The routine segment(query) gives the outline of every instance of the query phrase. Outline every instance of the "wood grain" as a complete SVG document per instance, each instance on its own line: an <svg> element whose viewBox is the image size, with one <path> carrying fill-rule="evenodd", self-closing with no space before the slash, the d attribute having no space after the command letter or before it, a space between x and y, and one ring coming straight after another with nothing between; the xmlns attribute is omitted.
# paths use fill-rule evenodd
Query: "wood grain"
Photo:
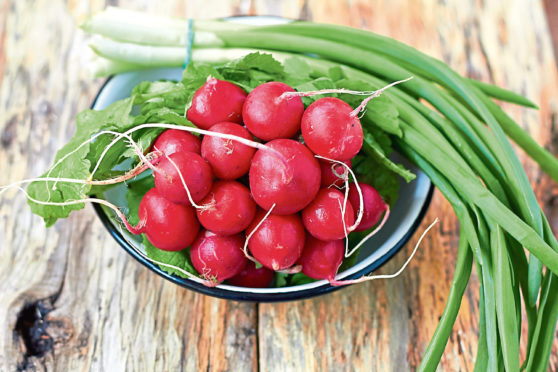
<svg viewBox="0 0 558 372"><path fill-rule="evenodd" d="M59 370L64 371L111 370L249 370L276 371L299 370L357 370L402 371L415 369L441 315L453 273L458 239L458 223L448 203L437 192L424 224L439 216L441 222L428 236L410 267L397 279L363 284L310 300L278 304L251 304L230 302L199 295L163 281L128 257L105 231L90 207L47 230L39 218L31 215L23 198L12 193L0 200L0 320L0 370ZM558 154L558 81L548 28L542 4L515 0L474 2L421 0L282 1L264 0L155 2L130 0L113 2L126 7L182 17L206 18L242 14L267 14L363 27L397 38L447 62L460 73L497 84L528 96L541 106L540 112L506 105L504 109L539 141ZM88 107L102 81L89 79L84 68L89 55L86 38L75 26L79 19L106 6L105 1L28 1L0 0L0 185L39 174L49 165L56 150L72 135L74 114ZM473 276L439 370L473 370L478 328L478 281ZM558 232L558 187L519 152L543 208ZM417 237L381 271L393 272L403 263ZM558 370L558 346L555 342L550 369ZM31 318L35 333L32 344L25 335Z"/></svg>

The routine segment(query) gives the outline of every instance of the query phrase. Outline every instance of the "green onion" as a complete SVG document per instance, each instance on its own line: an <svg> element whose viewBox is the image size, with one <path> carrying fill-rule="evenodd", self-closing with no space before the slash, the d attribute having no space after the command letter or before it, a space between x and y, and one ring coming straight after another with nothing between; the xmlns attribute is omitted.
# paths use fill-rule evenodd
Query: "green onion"
<svg viewBox="0 0 558 372"><path fill-rule="evenodd" d="M340 26L300 22L271 26L252 26L212 20L195 21L192 36L187 20L152 16L116 8L109 8L88 20L81 26L85 31L101 36L90 43L98 56L91 69L95 76L153 67L180 67L188 57L195 62L218 62L232 60L254 51L268 52L281 62L297 55L324 77L332 67L339 67L348 80L359 80L380 88L388 82L415 76L412 80L384 92L395 104L399 112L399 125L379 123L367 113L361 118L365 134L379 128L390 134L401 152L420 167L450 202L461 224L461 235L455 272L446 307L431 341L425 351L419 370L434 370L444 351L472 270L473 260L480 280L479 339L475 370L519 370L519 353L522 299L528 323L527 356L521 368L540 371L547 369L558 315L558 244L538 203L524 171L506 136L519 145L549 176L558 182L558 160L534 140L491 99L497 99L532 108L537 107L533 102L513 92L485 83L461 77L443 63L395 40L366 31ZM189 56L184 45L191 37L194 43ZM363 150L378 157L372 146L364 146ZM429 102L434 109L423 104L421 100ZM531 253L528 261L524 248Z"/></svg>

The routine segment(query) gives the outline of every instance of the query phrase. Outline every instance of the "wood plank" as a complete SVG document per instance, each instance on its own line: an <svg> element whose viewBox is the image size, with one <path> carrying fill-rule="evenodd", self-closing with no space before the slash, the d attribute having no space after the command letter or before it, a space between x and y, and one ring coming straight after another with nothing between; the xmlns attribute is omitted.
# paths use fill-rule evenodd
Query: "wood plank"
<svg viewBox="0 0 558 372"><path fill-rule="evenodd" d="M0 198L0 238L3 244L0 256L0 316L4 321L0 323L0 370L108 370L254 370L257 366L256 305L224 301L196 294L163 280L138 264L121 249L106 232L90 206L47 230L39 218L31 215L23 197L10 194L9 198ZM91 79L83 67L90 53L83 33L76 29L74 21L89 12L100 10L105 6L103 2L75 1L66 6L63 1L34 1L2 3L0 31L2 46L0 50L0 66L4 66L0 98L0 152L1 184L38 175L51 163L55 151L73 134L75 114L89 106L102 81ZM149 1L128 3L133 8L149 9L164 14L172 14L175 9L183 16L197 17L202 10L198 3L176 1L156 6ZM229 15L239 5L232 4L214 9L215 16ZM36 333L33 337L26 336L32 326Z"/></svg>
<svg viewBox="0 0 558 372"><path fill-rule="evenodd" d="M397 279L354 286L329 296L297 303L260 306L260 365L262 371L320 370L415 370L442 313L453 274L459 233L458 224L450 207L437 192L422 228L436 217L442 218L440 225L434 229L407 270ZM302 3L297 13L291 10L286 16L365 28L396 38L446 62L462 74L494 83L525 95L541 105L540 112L506 105L505 109L536 139L557 154L556 127L556 106L558 98L556 70L543 9L537 4L515 1L488 2L432 1L323 1L312 0ZM454 329L440 365L440 370L472 370L475 361L478 326L478 281L475 273L465 295ZM557 203L558 186L519 150L520 156L538 197L554 227L558 232ZM418 232L409 245L380 271L386 273L395 272L408 256L417 238ZM258 1L257 13L268 13L275 9L276 2ZM558 342L554 342L550 370L558 369ZM281 10L290 9L288 5L283 2Z"/></svg>
<svg viewBox="0 0 558 372"><path fill-rule="evenodd" d="M424 223L439 217L443 220L425 240L415 260L399 279L368 283L347 288L327 296L299 302L259 305L229 302L201 296L163 281L128 257L107 234L90 207L47 230L40 219L31 215L21 196L0 199L0 271L0 345L0 370L118 370L359 370L415 370L444 307L455 262L458 226L449 204L437 193ZM215 17L236 14L269 14L365 27L397 38L446 61L460 72L523 93L541 105L540 112L505 105L505 109L539 141L558 154L557 124L558 88L551 43L542 6L515 0L498 2L422 1L402 0L300 1L246 0L197 2L193 1L151 2L144 0L117 1L126 7L185 17ZM69 2L38 0L32 3L3 0L0 4L0 170L0 185L39 174L50 164L55 150L73 134L73 116L88 106L102 82L88 78L84 67L89 54L84 35L75 29L75 19L105 7L105 1L74 0ZM467 291L457 322L439 370L473 370L478 326L478 283L475 276ZM555 184L519 152L540 201L558 232L558 190ZM418 236L381 271L397 271ZM558 346L555 342L550 370L558 370ZM22 336L34 325L39 336L30 339Z"/></svg>

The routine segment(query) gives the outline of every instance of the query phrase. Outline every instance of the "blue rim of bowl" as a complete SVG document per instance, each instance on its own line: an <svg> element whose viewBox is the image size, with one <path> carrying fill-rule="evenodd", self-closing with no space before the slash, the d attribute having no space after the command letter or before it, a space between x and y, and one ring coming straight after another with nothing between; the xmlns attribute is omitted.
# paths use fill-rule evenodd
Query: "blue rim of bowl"
<svg viewBox="0 0 558 372"><path fill-rule="evenodd" d="M297 291L281 293L259 293L243 292L215 287L208 287L194 281L169 274L156 265L139 254L132 248L130 244L116 228L111 222L110 219L99 204L92 204L95 210L102 223L119 245L133 257L143 265L163 278L180 286L202 294L228 300L252 302L282 302L307 299L332 292L348 286L332 286L328 284L313 288ZM355 279L368 274L378 269L382 266L397 253L401 250L414 234L420 225L426 214L431 203L434 190L434 185L430 182L429 190L419 213L417 217L409 229L401 239L387 252L377 260L369 265L354 273L344 278L347 279ZM98 99L100 94L114 76L109 76L100 88L89 108L93 109Z"/></svg>

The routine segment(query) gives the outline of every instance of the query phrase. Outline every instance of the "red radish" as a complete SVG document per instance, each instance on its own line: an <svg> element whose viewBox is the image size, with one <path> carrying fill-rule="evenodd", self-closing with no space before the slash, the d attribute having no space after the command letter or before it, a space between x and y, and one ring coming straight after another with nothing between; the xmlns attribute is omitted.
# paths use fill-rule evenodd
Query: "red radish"
<svg viewBox="0 0 558 372"><path fill-rule="evenodd" d="M207 229L222 235L230 235L239 233L247 228L253 220L256 213L256 204L252 198L249 189L240 183L235 181L219 181L214 183L209 194L199 204L203 207L196 211L200 223Z"/></svg>
<svg viewBox="0 0 558 372"><path fill-rule="evenodd" d="M344 177L348 177L348 173L347 169L343 166L326 160L320 159L319 162L321 169L321 187L329 187L333 185L338 187L342 187L346 181ZM347 166L351 167L351 160L343 161Z"/></svg>
<svg viewBox="0 0 558 372"><path fill-rule="evenodd" d="M229 236L218 235L212 232L206 230L201 232L192 245L190 251L191 260L194 267L205 279L213 281L221 282L234 276L241 272L246 265L247 260L243 253L244 237L240 234Z"/></svg>
<svg viewBox="0 0 558 372"><path fill-rule="evenodd" d="M253 262L249 261L244 269L238 274L227 280L228 284L241 287L256 288L264 288L268 287L272 280L274 276L274 272L264 267L257 268Z"/></svg>
<svg viewBox="0 0 558 372"><path fill-rule="evenodd" d="M295 213L301 210L313 200L319 189L321 177L319 164L311 152L302 144L296 141L288 139L278 139L265 144L276 151L285 158L280 158L277 153L266 150L258 150L253 158L249 173L250 189L257 204L267 211L276 203L273 213L284 215Z"/></svg>
<svg viewBox="0 0 558 372"><path fill-rule="evenodd" d="M375 188L365 183L358 183L361 189L363 200L363 215L360 223L354 231L364 231L369 229L376 225L380 221L382 214L386 211L387 207L381 196ZM359 209L359 196L357 191L352 182L349 187L349 193L348 198L353 207L355 219Z"/></svg>
<svg viewBox="0 0 558 372"><path fill-rule="evenodd" d="M276 82L269 82L260 85L250 92L243 107L243 118L246 126L252 134L261 139L267 141L280 138L291 138L299 131L300 127L301 118L304 111L304 106L300 97L280 97L284 92L295 92L292 88L284 83Z"/></svg>
<svg viewBox="0 0 558 372"><path fill-rule="evenodd" d="M305 143L315 154L336 160L344 161L349 160L355 156L361 149L363 142L363 131L360 121L357 116L353 114L353 109L346 103L338 98L330 97L325 97L317 100L310 105L304 113L301 123L301 129L303 138Z"/></svg>
<svg viewBox="0 0 558 372"><path fill-rule="evenodd" d="M142 222L144 226L142 230L146 235L149 241L157 248L168 251L177 251L188 247L196 237L199 230L199 225L193 208L190 206L173 203L159 194L154 187L145 194L140 203L139 210L139 218Z"/></svg>
<svg viewBox="0 0 558 372"><path fill-rule="evenodd" d="M242 110L246 95L243 89L232 83L216 79L210 77L204 85L197 90L193 97L191 106L187 112L187 118L198 127L202 129L208 129L213 125L220 122L227 121L238 123L242 123Z"/></svg>
<svg viewBox="0 0 558 372"><path fill-rule="evenodd" d="M160 151L167 156L177 152L189 152L200 153L201 149L201 139L192 134L185 131L174 129L168 129L159 135L153 144L153 148Z"/></svg>
<svg viewBox="0 0 558 372"><path fill-rule="evenodd" d="M207 162L199 155L192 152L179 152L163 158L157 166L158 170L154 173L155 186L159 193L167 199L176 203L188 204L191 203L181 178L181 175L189 191L194 203L197 203L207 195L211 188L213 180L211 168Z"/></svg>
<svg viewBox="0 0 558 372"><path fill-rule="evenodd" d="M326 189L320 190L315 199L302 212L302 220L307 231L316 238L322 240L335 240L344 238L346 235L346 230L355 222L354 212L351 204L347 199L343 225L342 207L345 201L343 193L336 189Z"/></svg>
<svg viewBox="0 0 558 372"><path fill-rule="evenodd" d="M248 246L254 258L264 266L275 271L287 269L293 265L301 255L305 240L305 230L299 216L295 214L289 215L279 215L271 214L260 224L266 213L262 210L258 210L256 217L246 232L249 237Z"/></svg>
<svg viewBox="0 0 558 372"><path fill-rule="evenodd" d="M202 157L211 165L214 174L217 178L224 179L236 179L248 173L250 167L250 163L255 153L256 149L245 145L233 140L229 140L206 135L202 141L201 150ZM224 122L213 125L209 131L235 135L252 141L252 137L247 129L237 124L229 122Z"/></svg>
<svg viewBox="0 0 558 372"><path fill-rule="evenodd" d="M343 239L328 241L323 241L308 235L306 241L302 255L297 263L302 266L302 272L306 275L314 279L321 279L334 280L336 274L343 260L345 248Z"/></svg>

